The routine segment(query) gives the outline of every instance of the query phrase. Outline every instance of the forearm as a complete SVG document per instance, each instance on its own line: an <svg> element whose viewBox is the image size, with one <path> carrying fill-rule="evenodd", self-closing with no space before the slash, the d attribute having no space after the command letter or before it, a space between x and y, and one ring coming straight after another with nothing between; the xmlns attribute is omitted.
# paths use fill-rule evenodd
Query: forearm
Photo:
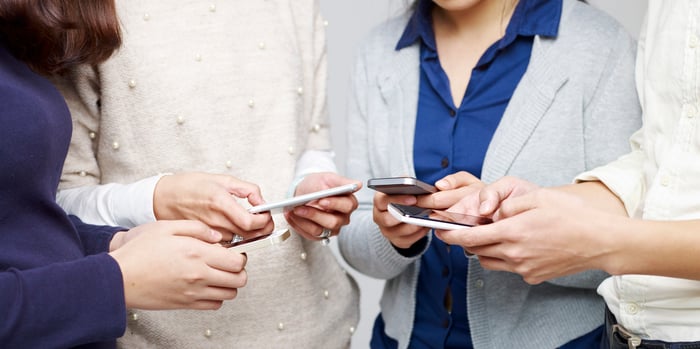
<svg viewBox="0 0 700 349"><path fill-rule="evenodd" d="M621 200L600 181L589 181L558 187L555 189L575 195L582 199L586 204L589 207L604 211L610 214L616 215L627 216L627 213Z"/></svg>
<svg viewBox="0 0 700 349"><path fill-rule="evenodd" d="M645 274L672 277L700 280L700 255L696 252L700 244L700 220L684 221L657 221L633 219L625 219L627 222L612 222L608 235L607 244L610 252L602 261L604 269L613 275L628 274Z"/></svg>

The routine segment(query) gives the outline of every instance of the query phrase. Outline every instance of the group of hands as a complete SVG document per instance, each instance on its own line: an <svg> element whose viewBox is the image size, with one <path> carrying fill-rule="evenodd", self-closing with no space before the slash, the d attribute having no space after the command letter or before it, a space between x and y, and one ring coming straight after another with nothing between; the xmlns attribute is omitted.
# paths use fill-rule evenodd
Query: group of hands
<svg viewBox="0 0 700 349"><path fill-rule="evenodd" d="M124 279L125 296L128 307L142 309L219 309L224 301L235 298L238 290L247 283L246 254L233 253L220 244L238 235L248 238L271 232L275 226L270 213L251 214L239 201L243 200L252 206L263 204L264 199L258 186L227 175L184 173L161 177L154 194L154 212L158 221L115 234L110 245L110 253L119 263ZM426 195L389 195L376 192L373 203L373 218L384 236L397 248L409 248L429 233L430 229L400 222L387 211L389 202L489 217L494 223L457 230L435 232L436 236L450 245L458 245L477 257L484 268L519 273L527 282L535 284L553 278L595 268L596 260L604 257L605 251L589 251L586 246L591 235L580 233L586 229L597 229L591 217L599 217L600 213L586 207L580 198L555 189L541 188L529 182L512 177L507 177L488 185L466 172L458 172L435 182L438 192ZM320 240L323 229L330 229L336 236L342 227L350 222L350 215L359 205L353 193L321 199L284 212L285 218L296 233L309 240ZM351 183L363 184L330 172L308 174L296 187L295 196ZM571 219L571 212L576 212L577 219Z"/></svg>
<svg viewBox="0 0 700 349"><path fill-rule="evenodd" d="M227 175L203 173L182 173L163 176L157 183L154 194L153 207L156 221L116 233L110 243L110 254L117 262L122 272L126 304L130 308L150 310L183 309L216 310L220 308L224 301L235 298L239 288L246 286L247 278L246 269L247 255L232 252L225 247L236 235L246 239L270 233L275 228L270 212L251 214L245 204L255 206L265 203L260 188L255 184ZM323 229L330 229L333 235L337 235L341 227L349 223L351 214L358 206L357 198L351 194L324 198L284 212L286 220L296 233L307 239L320 241ZM331 172L308 174L296 187L295 196L352 183L360 183Z"/></svg>

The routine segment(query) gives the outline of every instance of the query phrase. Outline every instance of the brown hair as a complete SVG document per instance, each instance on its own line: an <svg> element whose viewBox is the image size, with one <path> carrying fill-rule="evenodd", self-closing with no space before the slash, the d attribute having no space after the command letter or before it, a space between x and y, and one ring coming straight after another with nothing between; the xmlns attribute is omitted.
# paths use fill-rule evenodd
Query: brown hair
<svg viewBox="0 0 700 349"><path fill-rule="evenodd" d="M64 72L69 68L81 63L97 64L107 59L121 45L121 34L117 17L114 0L1 0L0 5L0 39L17 58L27 63L31 68L40 73L50 75Z"/></svg>

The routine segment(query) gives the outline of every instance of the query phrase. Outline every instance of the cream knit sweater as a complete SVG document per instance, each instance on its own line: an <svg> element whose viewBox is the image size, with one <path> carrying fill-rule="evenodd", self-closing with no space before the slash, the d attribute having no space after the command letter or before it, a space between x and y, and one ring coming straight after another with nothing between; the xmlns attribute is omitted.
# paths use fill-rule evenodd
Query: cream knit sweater
<svg viewBox="0 0 700 349"><path fill-rule="evenodd" d="M192 0L151 1L141 0L119 0L117 4L123 26L124 45L116 55L99 67L81 69L60 86L69 102L74 118L74 133L61 184L61 189L112 183L129 183L165 172L204 171L227 174L259 184L266 201L271 202L285 197L293 178L297 159L305 150L330 150L326 103L326 67L324 23L315 0L196 1ZM329 248L294 235L281 246L250 252L247 268L249 280L236 299L228 302L218 311L129 311L128 328L119 345L127 348L347 348L358 319L358 289L351 277L342 270ZM284 217L276 215L276 226L285 226Z"/></svg>

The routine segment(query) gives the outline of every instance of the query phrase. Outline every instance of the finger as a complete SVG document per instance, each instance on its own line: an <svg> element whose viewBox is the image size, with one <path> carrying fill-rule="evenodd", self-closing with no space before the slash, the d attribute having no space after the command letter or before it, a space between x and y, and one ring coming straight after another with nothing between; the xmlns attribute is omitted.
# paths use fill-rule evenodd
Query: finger
<svg viewBox="0 0 700 349"><path fill-rule="evenodd" d="M389 203L393 202L404 205L415 205L417 201L416 197L412 195L388 195L383 193L377 192L374 197L373 202L374 207L382 211L386 211Z"/></svg>
<svg viewBox="0 0 700 349"><path fill-rule="evenodd" d="M475 176L465 171L459 171L459 172L446 176L440 180L438 180L435 184L436 187L441 190L450 190L480 182L480 180Z"/></svg>
<svg viewBox="0 0 700 349"><path fill-rule="evenodd" d="M188 220L180 220L178 221L159 221L159 223L165 231L178 236L185 236L195 238L205 242L214 243L221 241L223 237L221 233L215 230L211 229L206 225L198 221Z"/></svg>
<svg viewBox="0 0 700 349"><path fill-rule="evenodd" d="M241 180L231 176L224 175L222 185L226 188L227 192L236 196L240 198L247 198L248 202L252 205L256 205L261 204L264 202L259 186L253 183Z"/></svg>
<svg viewBox="0 0 700 349"><path fill-rule="evenodd" d="M222 289L235 289L244 287L247 283L247 274L245 270L234 273L213 269L206 275L207 286L213 286ZM206 292L199 298L214 300L223 298L215 298L210 296L206 296Z"/></svg>
<svg viewBox="0 0 700 349"><path fill-rule="evenodd" d="M209 286L206 290L202 297L204 301L205 300L217 301L232 300L237 296L238 290L237 288L232 288Z"/></svg>
<svg viewBox="0 0 700 349"><path fill-rule="evenodd" d="M478 257L481 266L486 269L497 271L502 271L513 272L512 268L504 260L487 256L480 255L477 253L475 253Z"/></svg>
<svg viewBox="0 0 700 349"><path fill-rule="evenodd" d="M322 233L323 227L310 220L304 218L294 214L291 211L287 213L286 212L285 216L290 226L292 226L297 233L310 240L319 240L318 236Z"/></svg>
<svg viewBox="0 0 700 349"><path fill-rule="evenodd" d="M302 206L294 209L293 214L313 222L322 228L327 228L334 231L350 222L349 214L343 213L323 211L312 207Z"/></svg>
<svg viewBox="0 0 700 349"><path fill-rule="evenodd" d="M205 246L203 253L205 263L211 268L228 273L238 273L243 271L247 262L247 256L244 254L232 252L226 248L217 244Z"/></svg>
<svg viewBox="0 0 700 349"><path fill-rule="evenodd" d="M537 193L529 193L521 196L510 198L502 202L494 215L494 220L501 220L519 215L536 208L539 206L538 198L540 194L536 192Z"/></svg>
<svg viewBox="0 0 700 349"><path fill-rule="evenodd" d="M490 216L497 210L502 201L504 201L512 192L514 184L509 178L504 178L482 188L479 194L479 202L480 200L479 211L480 215Z"/></svg>
<svg viewBox="0 0 700 349"><path fill-rule="evenodd" d="M342 214L331 212L327 212L310 207L305 207L301 206L291 211L288 217L288 221L292 222L296 225L296 229L300 229L311 237L316 238L322 233L324 229L330 229L333 236L336 235L339 231L341 227L349 223L350 219L349 214Z"/></svg>
<svg viewBox="0 0 700 349"><path fill-rule="evenodd" d="M440 191L433 194L418 196L416 205L420 207L435 209L446 209L452 206L464 198L472 197L476 197L478 201L478 191L484 185L480 182L478 182L469 186L448 190Z"/></svg>
<svg viewBox="0 0 700 349"><path fill-rule="evenodd" d="M500 223L498 222L490 224L455 230L436 230L436 236L441 240L450 245L459 245L469 249L481 246L485 246L495 244L502 242L503 238L498 225Z"/></svg>
<svg viewBox="0 0 700 349"><path fill-rule="evenodd" d="M220 300L213 301L215 300L198 300L193 302L181 305L181 307L190 309L199 310L216 310L220 309L224 302Z"/></svg>
<svg viewBox="0 0 700 349"><path fill-rule="evenodd" d="M327 211L333 211L348 214L355 210L357 208L358 204L357 200L354 195L349 195L324 198L318 201L318 206L323 209Z"/></svg>
<svg viewBox="0 0 700 349"><path fill-rule="evenodd" d="M263 229L272 221L272 217L269 212L254 214L249 213L247 209L243 208L230 194L227 198L222 198L222 203L217 205L214 216L212 220L214 224L235 233L244 235L251 231Z"/></svg>

